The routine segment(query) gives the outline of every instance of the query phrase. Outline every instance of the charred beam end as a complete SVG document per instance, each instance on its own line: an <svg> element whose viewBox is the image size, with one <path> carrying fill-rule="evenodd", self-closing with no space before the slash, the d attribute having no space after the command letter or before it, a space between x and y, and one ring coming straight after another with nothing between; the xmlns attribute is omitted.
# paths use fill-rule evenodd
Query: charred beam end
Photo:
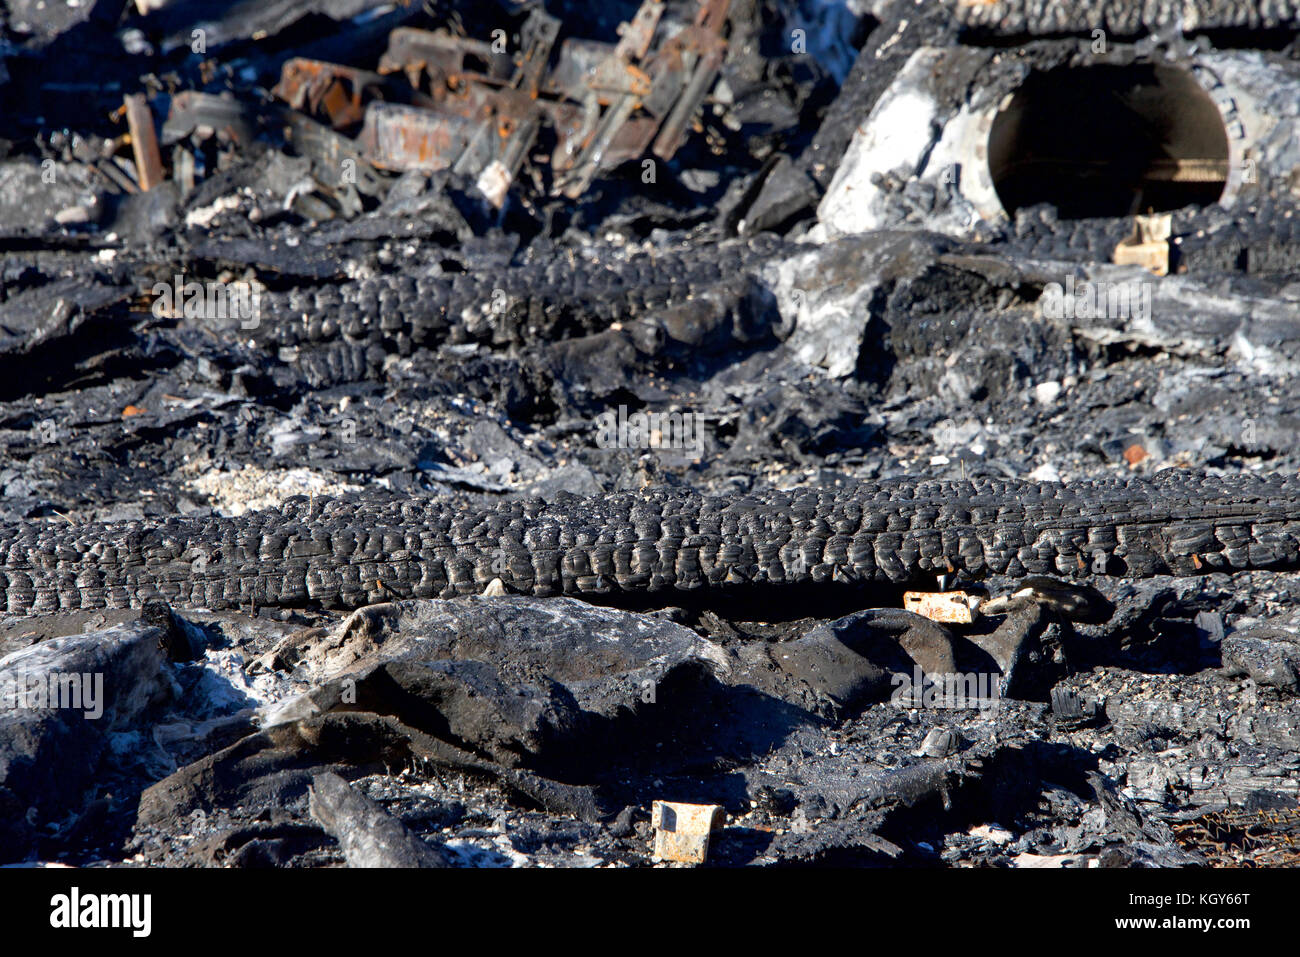
<svg viewBox="0 0 1300 957"><path fill-rule="evenodd" d="M449 866L449 858L441 849L426 843L414 834L399 820L334 773L317 774L309 791L309 810L313 818L339 843L348 866L366 868L435 868Z"/></svg>
<svg viewBox="0 0 1300 957"><path fill-rule="evenodd" d="M441 499L384 501L290 499L283 507L234 518L173 518L157 524L65 525L28 523L0 528L0 606L11 613L139 605L154 597L181 606L221 608L307 605L347 608L398 597L429 598L476 594L497 578L511 594L617 595L749 586L931 582L936 574L962 570L970 575L1141 576L1300 566L1300 479L1280 476L1218 478L1171 471L1151 481L1106 480L1064 484L999 480L894 482L721 496L665 487L585 499L519 500L475 508L456 507Z"/></svg>

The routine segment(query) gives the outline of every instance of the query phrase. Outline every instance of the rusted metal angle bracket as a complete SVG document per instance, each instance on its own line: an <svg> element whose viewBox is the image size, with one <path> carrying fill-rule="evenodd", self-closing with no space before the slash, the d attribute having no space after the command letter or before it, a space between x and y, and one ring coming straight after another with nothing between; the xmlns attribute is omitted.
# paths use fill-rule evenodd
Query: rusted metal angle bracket
<svg viewBox="0 0 1300 957"><path fill-rule="evenodd" d="M685 135L687 125L716 79L725 57L727 43L722 36L731 0L702 0L694 22L668 41L653 66L672 77L665 82L679 82L682 76L689 74L678 93L654 143L653 152L662 159L670 159L679 147Z"/></svg>
<svg viewBox="0 0 1300 957"><path fill-rule="evenodd" d="M385 81L379 74L342 65L301 58L287 60L282 67L280 80L270 92L293 108L328 122L336 129L345 129L362 122L366 101L380 91Z"/></svg>

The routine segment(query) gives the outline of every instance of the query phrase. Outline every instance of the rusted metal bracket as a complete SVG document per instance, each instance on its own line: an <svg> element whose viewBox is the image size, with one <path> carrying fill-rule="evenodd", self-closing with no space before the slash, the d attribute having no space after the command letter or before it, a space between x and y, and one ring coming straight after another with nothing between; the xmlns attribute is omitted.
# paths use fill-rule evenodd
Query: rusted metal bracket
<svg viewBox="0 0 1300 957"><path fill-rule="evenodd" d="M516 71L511 80L512 87L523 91L535 99L539 94L553 48L560 29L560 21L541 10L534 10L521 30L522 52L516 63Z"/></svg>
<svg viewBox="0 0 1300 957"><path fill-rule="evenodd" d="M377 73L316 60L295 58L283 63L280 81L270 92L292 107L328 123L336 130L343 130L363 122L366 101L382 95L384 78Z"/></svg>
<svg viewBox="0 0 1300 957"><path fill-rule="evenodd" d="M669 159L684 139L688 125L716 78L726 52L725 27L730 0L700 0L693 22L677 29L664 27L665 0L644 0L631 20L620 25L616 44L568 39L550 65L561 21L535 8L520 28L518 50L509 53L499 44L455 35L447 31L399 27L393 31L375 72L303 58L286 61L273 94L293 109L338 131L362 126L354 143L356 155L377 169L437 171L447 169L472 177L491 204L501 208L544 123L556 132L550 157L552 193L577 198L599 173L645 154L653 142L656 155ZM221 105L205 102L201 111L236 140L254 134L241 107L231 105L227 119ZM180 93L167 123L181 122L197 102ZM316 132L295 131L318 151L340 152ZM405 77L408 86L393 83L395 73Z"/></svg>
<svg viewBox="0 0 1300 957"><path fill-rule="evenodd" d="M664 0L644 0L632 20L621 25L616 45L570 39L561 46L554 69L547 70L560 22L536 10L521 29L521 51L514 59L493 51L490 44L441 32L399 27L378 67L380 74L403 72L413 88L429 97L429 115L376 103L369 108L361 137L364 152L377 166L389 168L451 169L479 177L479 186L495 205L500 205L542 123L555 129L556 145L550 158L553 174L552 191L576 199L600 172L645 154L653 141L660 158L669 158L681 143L688 123L717 76L727 46L722 36L730 0L702 0L693 22L671 37L652 55L665 9Z"/></svg>
<svg viewBox="0 0 1300 957"><path fill-rule="evenodd" d="M390 37L390 44L379 65L380 74L402 71L423 101L418 109L376 103L367 111L359 145L371 161L382 168L439 170L448 169L475 177L480 190L495 207L503 206L509 188L536 137L544 115L537 101L560 22L539 9L531 14L521 31L522 50L517 57L495 52L490 44L452 36L446 32L399 28Z"/></svg>
<svg viewBox="0 0 1300 957"><path fill-rule="evenodd" d="M581 98L583 106L583 122L576 135L576 148L571 147L555 166L558 174L554 187L572 199L584 193L602 165L615 165L623 160L611 155L611 148L633 113L655 87L650 76L635 64L646 55L663 12L663 0L644 0L633 20L621 26L621 37L611 52L589 71ZM625 141L618 153L627 158L627 154L638 155L645 150L644 142L639 149Z"/></svg>
<svg viewBox="0 0 1300 957"><path fill-rule="evenodd" d="M489 43L468 38L458 37L444 30L431 31L412 27L399 27L390 34L388 48L379 61L378 71L381 75L402 72L415 90L429 90L435 99L443 88L454 90L466 84L477 82L488 82L494 85L507 85L514 69L514 62L508 53L496 53Z"/></svg>
<svg viewBox="0 0 1300 957"><path fill-rule="evenodd" d="M654 153L662 159L669 159L681 145L688 124L715 81L725 58L726 42L722 37L731 0L702 0L693 24L685 28L667 42L660 53L654 68L662 77L662 92L657 88L654 102L646 107L652 111L662 103L672 103L653 146Z"/></svg>

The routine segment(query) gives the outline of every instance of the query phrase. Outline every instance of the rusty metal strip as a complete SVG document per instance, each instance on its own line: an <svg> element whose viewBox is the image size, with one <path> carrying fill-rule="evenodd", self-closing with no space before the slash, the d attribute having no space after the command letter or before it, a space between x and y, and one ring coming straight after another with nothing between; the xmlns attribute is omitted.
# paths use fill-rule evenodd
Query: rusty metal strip
<svg viewBox="0 0 1300 957"><path fill-rule="evenodd" d="M639 60L645 56L653 38L664 9L662 0L645 0L631 22L621 25L621 37L614 51L614 56L625 61Z"/></svg>
<svg viewBox="0 0 1300 957"><path fill-rule="evenodd" d="M152 112L143 93L124 97L124 103L139 186L142 191L147 191L161 184L164 179L157 137Z"/></svg>
<svg viewBox="0 0 1300 957"><path fill-rule="evenodd" d="M559 19L546 14L544 10L534 9L521 30L522 51L511 83L512 87L525 91L534 98L538 95L560 27Z"/></svg>
<svg viewBox="0 0 1300 957"><path fill-rule="evenodd" d="M726 43L722 36L731 0L702 0L693 24L683 30L666 45L664 56L667 68L676 81L683 73L689 75L671 107L653 147L653 153L664 159L669 159L681 145L688 124L716 79L725 57Z"/></svg>

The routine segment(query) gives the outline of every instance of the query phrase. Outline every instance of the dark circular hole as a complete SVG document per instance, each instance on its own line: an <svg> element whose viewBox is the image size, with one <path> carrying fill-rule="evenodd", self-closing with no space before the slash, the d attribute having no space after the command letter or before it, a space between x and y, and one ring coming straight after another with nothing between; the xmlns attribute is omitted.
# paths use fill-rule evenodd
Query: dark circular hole
<svg viewBox="0 0 1300 957"><path fill-rule="evenodd" d="M1031 74L993 121L988 144L989 168L998 196L1009 216L1022 207L1048 202L1056 207L1061 218L1111 217L1215 203L1222 194L1227 179L1229 156L1228 138L1217 106L1186 69L1151 65L1103 66L1062 68Z"/></svg>

